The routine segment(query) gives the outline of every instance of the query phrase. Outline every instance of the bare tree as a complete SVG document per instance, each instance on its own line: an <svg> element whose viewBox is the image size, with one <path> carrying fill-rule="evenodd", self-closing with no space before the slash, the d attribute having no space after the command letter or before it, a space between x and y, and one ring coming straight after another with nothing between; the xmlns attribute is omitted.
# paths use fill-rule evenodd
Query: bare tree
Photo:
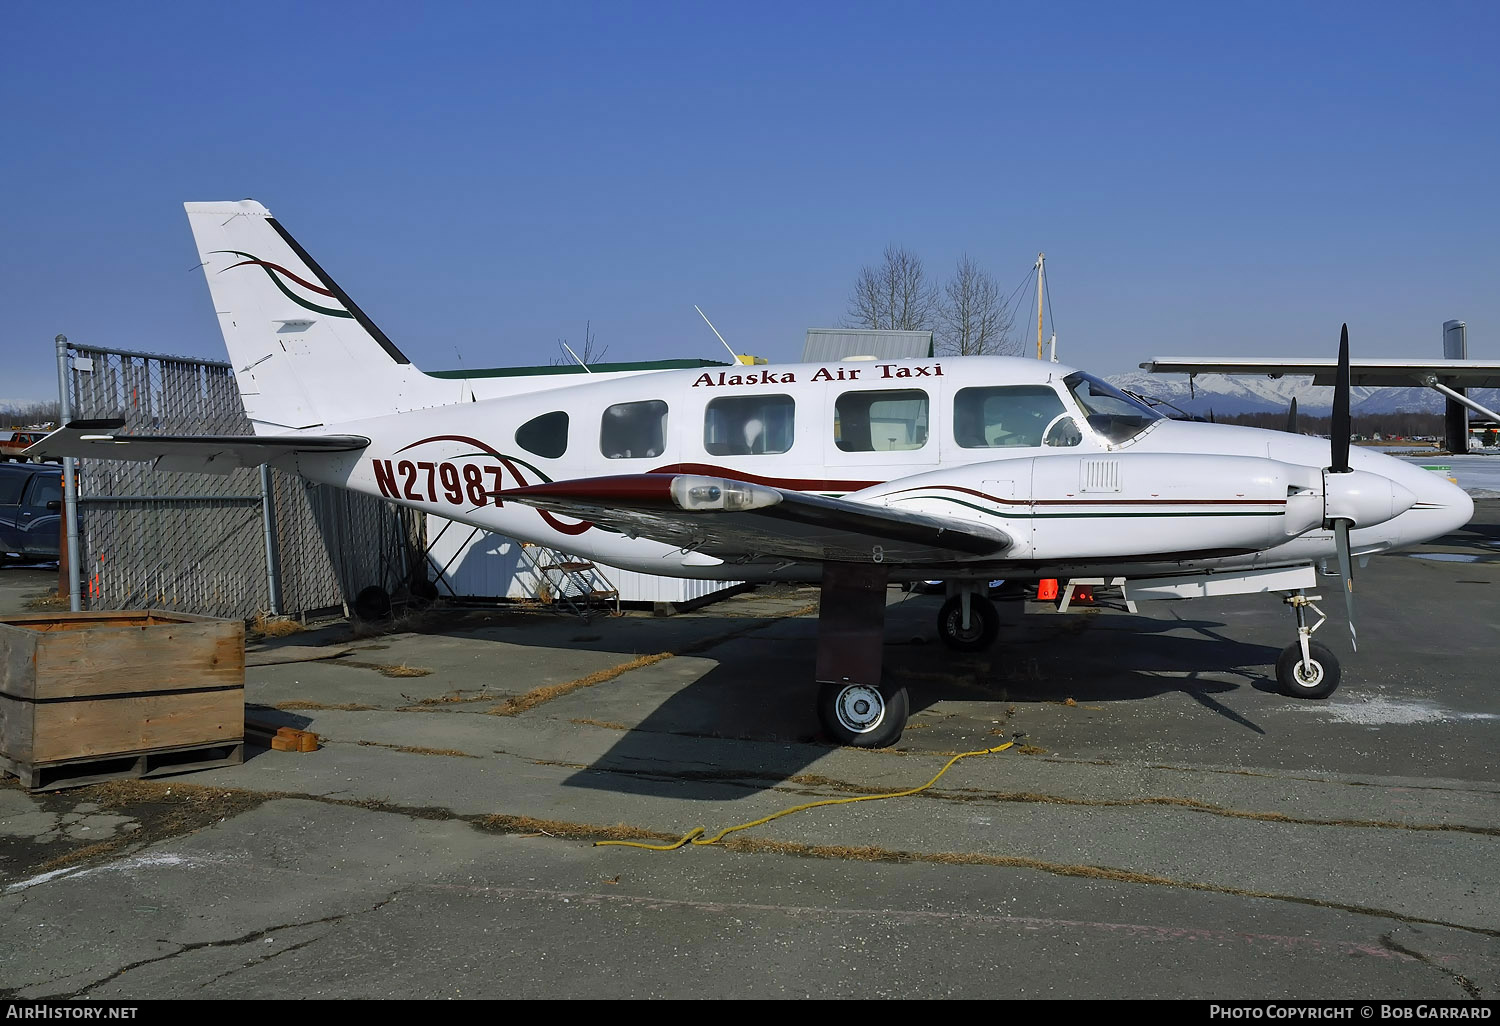
<svg viewBox="0 0 1500 1026"><path fill-rule="evenodd" d="M867 266L861 269L851 296L845 322L846 326L876 329L923 330L931 329L940 298L937 285L927 278L921 258L897 245L888 245L884 251L882 263L877 267Z"/></svg>
<svg viewBox="0 0 1500 1026"><path fill-rule="evenodd" d="M601 362L609 347L597 347L597 338L591 330L591 321L586 321L586 325L584 341L581 347L573 347L573 351L586 366ZM558 344L561 355L551 360L551 365L558 366L566 365L570 366L575 364L575 360L569 355L565 346L568 340L560 339Z"/></svg>
<svg viewBox="0 0 1500 1026"><path fill-rule="evenodd" d="M1014 316L1008 308L1002 306L999 288L993 278L966 254L960 258L953 275L944 287L944 300L939 306L936 316L937 350L944 355L1019 355L1019 343L1013 338Z"/></svg>

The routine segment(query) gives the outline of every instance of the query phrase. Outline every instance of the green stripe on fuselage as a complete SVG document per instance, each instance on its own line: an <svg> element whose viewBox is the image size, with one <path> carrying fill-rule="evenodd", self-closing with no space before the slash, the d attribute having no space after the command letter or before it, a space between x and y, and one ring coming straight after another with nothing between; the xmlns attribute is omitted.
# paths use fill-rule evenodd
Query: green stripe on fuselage
<svg viewBox="0 0 1500 1026"><path fill-rule="evenodd" d="M914 499L929 499L954 503L1000 519L1066 519L1089 518L1149 518L1172 517L1257 517L1282 516L1282 511L1194 511L1184 512L1148 511L1041 513L1027 512L1002 513L959 499L948 496L931 495L910 497Z"/></svg>

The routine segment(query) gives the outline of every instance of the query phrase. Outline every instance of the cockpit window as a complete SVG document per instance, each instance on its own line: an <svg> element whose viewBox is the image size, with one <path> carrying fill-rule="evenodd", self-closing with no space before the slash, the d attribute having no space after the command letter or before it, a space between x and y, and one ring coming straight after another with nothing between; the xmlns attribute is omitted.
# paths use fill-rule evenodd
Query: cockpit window
<svg viewBox="0 0 1500 1026"><path fill-rule="evenodd" d="M1083 372L1076 372L1065 377L1064 382L1085 411L1089 426L1110 443L1119 444L1137 436L1154 422L1162 419L1160 415L1107 382Z"/></svg>
<svg viewBox="0 0 1500 1026"><path fill-rule="evenodd" d="M1077 445L1077 441L1067 441L1068 431L1053 429L1063 421L1071 422L1061 398L1051 387L1044 384L964 388L956 393L953 405L954 440L962 448L1038 447L1044 445ZM1077 438L1076 425L1072 430L1072 437Z"/></svg>

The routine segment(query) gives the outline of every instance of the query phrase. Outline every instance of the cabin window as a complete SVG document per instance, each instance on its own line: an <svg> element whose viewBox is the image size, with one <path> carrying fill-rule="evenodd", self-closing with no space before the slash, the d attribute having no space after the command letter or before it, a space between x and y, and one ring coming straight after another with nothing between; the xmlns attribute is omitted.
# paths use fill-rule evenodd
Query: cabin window
<svg viewBox="0 0 1500 1026"><path fill-rule="evenodd" d="M851 452L916 450L926 445L928 430L928 395L922 390L902 390L846 392L837 399L835 406L834 431L836 444L841 451Z"/></svg>
<svg viewBox="0 0 1500 1026"><path fill-rule="evenodd" d="M612 405L606 409L602 417L600 441L601 451L605 457L615 459L660 457L665 449L668 409L666 402L657 400Z"/></svg>
<svg viewBox="0 0 1500 1026"><path fill-rule="evenodd" d="M567 448L569 417L566 412L556 411L533 418L517 429L515 436L516 443L522 448L536 455L554 459L563 456Z"/></svg>
<svg viewBox="0 0 1500 1026"><path fill-rule="evenodd" d="M1055 446L1077 445L1081 440L1081 434L1056 391L1045 385L1005 386L964 388L956 393L953 404L953 438L959 446L965 448L1038 447L1045 444Z"/></svg>
<svg viewBox="0 0 1500 1026"><path fill-rule="evenodd" d="M788 395L755 395L718 398L707 403L704 424L704 448L712 456L786 453L793 446L795 401Z"/></svg>

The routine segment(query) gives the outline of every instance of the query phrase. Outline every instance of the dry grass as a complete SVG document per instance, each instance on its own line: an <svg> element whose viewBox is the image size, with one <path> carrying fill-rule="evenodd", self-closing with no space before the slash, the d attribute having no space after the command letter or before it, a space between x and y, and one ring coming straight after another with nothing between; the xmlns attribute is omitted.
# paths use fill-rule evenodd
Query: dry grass
<svg viewBox="0 0 1500 1026"><path fill-rule="evenodd" d="M607 721L584 718L569 719L569 722L578 725L583 725L599 727L614 730L626 731L631 729L628 725Z"/></svg>
<svg viewBox="0 0 1500 1026"><path fill-rule="evenodd" d="M433 671L426 668L414 667L403 664L379 664L372 667L385 676L395 678L420 677L430 675Z"/></svg>
<svg viewBox="0 0 1500 1026"><path fill-rule="evenodd" d="M476 693L467 695L460 691L456 691L440 696L424 698L400 707L395 711L401 712L422 711L433 711L433 707L442 705L470 703L491 700L496 696L486 690L482 689Z"/></svg>
<svg viewBox="0 0 1500 1026"><path fill-rule="evenodd" d="M519 696L508 698L499 705L487 711L490 715L513 716L577 690L609 681L629 672L673 657L675 653L661 652L641 657L585 676L568 682L540 687Z"/></svg>
<svg viewBox="0 0 1500 1026"><path fill-rule="evenodd" d="M438 756L471 758L476 759L481 757L455 749L444 749L416 746L402 746L363 740L355 741L358 746L371 747L379 747L403 753Z"/></svg>
<svg viewBox="0 0 1500 1026"><path fill-rule="evenodd" d="M332 704L319 703L311 701L298 700L274 704L273 709L283 711L318 710L347 711L371 711L376 710L380 707L370 705L354 703Z"/></svg>
<svg viewBox="0 0 1500 1026"><path fill-rule="evenodd" d="M70 600L68 596L60 596L55 593L49 592L30 599L25 602L25 608L39 611L68 610L70 606Z"/></svg>
<svg viewBox="0 0 1500 1026"><path fill-rule="evenodd" d="M280 616L269 616L261 611L247 625L247 634L253 637L264 638L279 638L306 631L306 627L297 620Z"/></svg>
<svg viewBox="0 0 1500 1026"><path fill-rule="evenodd" d="M523 816L491 815L477 818L471 822L482 829L526 836L544 836L582 840L608 840L675 841L677 836L623 825L603 826L537 819Z"/></svg>

